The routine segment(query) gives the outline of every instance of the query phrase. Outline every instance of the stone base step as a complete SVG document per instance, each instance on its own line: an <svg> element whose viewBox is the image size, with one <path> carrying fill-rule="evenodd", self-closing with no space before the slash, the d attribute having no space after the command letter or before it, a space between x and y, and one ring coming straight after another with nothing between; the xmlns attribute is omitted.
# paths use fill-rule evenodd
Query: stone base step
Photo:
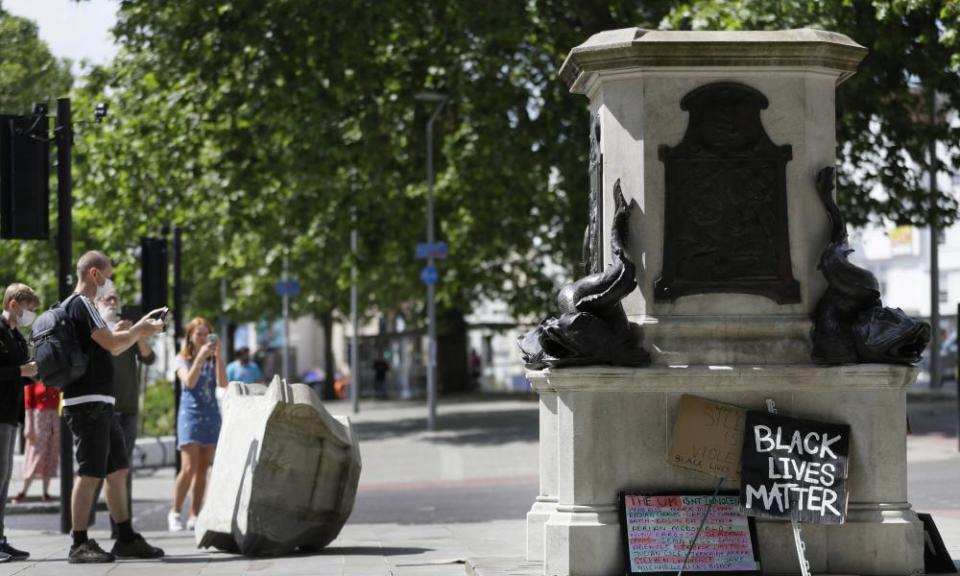
<svg viewBox="0 0 960 576"><path fill-rule="evenodd" d="M489 557L467 558L466 563L466 576L543 576L544 572L543 562L531 561L519 556L513 557Z"/></svg>

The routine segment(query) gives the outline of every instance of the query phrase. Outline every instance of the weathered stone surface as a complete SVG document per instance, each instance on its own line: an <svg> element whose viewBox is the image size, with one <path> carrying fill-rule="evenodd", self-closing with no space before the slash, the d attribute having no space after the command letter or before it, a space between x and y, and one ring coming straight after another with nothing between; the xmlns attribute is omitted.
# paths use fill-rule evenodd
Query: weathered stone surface
<svg viewBox="0 0 960 576"><path fill-rule="evenodd" d="M627 202L636 207L630 214L630 235L626 251L635 261L638 289L622 300L629 321L643 327L644 348L651 353L653 365L694 364L781 364L810 362L810 318L827 284L817 268L819 256L829 239L829 222L816 193L814 174L835 161L835 93L837 84L852 74L866 50L843 35L813 30L717 32L648 31L635 29L601 32L571 51L561 75L572 84L572 92L586 95L602 136L597 153L602 158L601 195L604 263L611 262L607 239L613 218L612 186L619 178ZM769 103L760 113L761 126L774 145L791 147L793 153L785 168L788 249L791 275L799 284L799 300L784 304L762 295L737 293L688 294L673 300L656 299L654 286L664 273L664 259L667 203L667 168L658 156L660 148L679 146L691 120L691 113L680 106L685 95L717 82L735 82L760 92Z"/></svg>
<svg viewBox="0 0 960 576"><path fill-rule="evenodd" d="M907 499L906 467L905 390L914 383L916 368L877 364L828 367L809 365L773 366L701 366L635 369L606 367L570 368L526 373L541 398L541 455L541 494L557 494L549 512L539 496L528 516L528 561L543 560L546 575L579 576L624 573L623 539L616 504L617 492L627 488L651 493L675 491L710 493L716 485L716 478L671 465L668 458L670 437L683 393L755 410L766 410L766 399L773 399L782 414L851 425L849 500L846 523L838 526L803 525L807 556L814 573L911 574L923 567L923 527ZM756 525L764 574L798 574L789 523L758 518Z"/></svg>
<svg viewBox="0 0 960 576"><path fill-rule="evenodd" d="M231 382L223 403L223 423L204 505L197 522L196 539L199 547L211 547L251 555L278 555L300 548L320 549L334 540L352 512L361 469L359 445L347 418L330 416L311 387L301 384L288 384L276 377L269 386Z"/></svg>

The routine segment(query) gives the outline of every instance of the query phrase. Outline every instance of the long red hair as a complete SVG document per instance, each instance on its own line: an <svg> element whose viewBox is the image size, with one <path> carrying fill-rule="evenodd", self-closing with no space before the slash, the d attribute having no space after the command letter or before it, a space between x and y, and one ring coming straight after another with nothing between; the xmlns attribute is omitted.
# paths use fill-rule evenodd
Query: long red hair
<svg viewBox="0 0 960 576"><path fill-rule="evenodd" d="M179 356L187 360L192 360L197 351L194 348L192 341L194 333L201 325L206 326L208 333L212 333L213 329L211 323L203 317L194 317L188 324L186 328L186 333L182 348L179 354Z"/></svg>

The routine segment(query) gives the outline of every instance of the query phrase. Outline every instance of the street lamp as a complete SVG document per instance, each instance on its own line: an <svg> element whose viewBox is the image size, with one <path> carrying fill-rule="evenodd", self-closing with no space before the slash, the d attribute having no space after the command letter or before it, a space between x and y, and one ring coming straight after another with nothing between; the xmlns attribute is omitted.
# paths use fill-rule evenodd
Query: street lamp
<svg viewBox="0 0 960 576"><path fill-rule="evenodd" d="M434 177L433 154L433 127L435 121L444 107L448 96L434 92L422 91L414 95L416 101L435 104L435 108L426 125L426 144L427 150L426 160L427 182L427 243L433 245L435 240L434 225L434 210L433 191ZM427 430L435 430L436 422L437 389L436 372L436 324L435 301L435 287L433 282L427 282L428 330L428 352L427 385L428 415ZM434 253L430 248L427 263L428 268L434 268Z"/></svg>

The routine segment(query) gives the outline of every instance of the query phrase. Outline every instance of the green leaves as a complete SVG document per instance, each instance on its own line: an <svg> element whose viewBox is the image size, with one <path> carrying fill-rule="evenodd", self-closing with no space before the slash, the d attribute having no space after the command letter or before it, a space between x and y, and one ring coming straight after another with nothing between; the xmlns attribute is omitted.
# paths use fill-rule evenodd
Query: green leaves
<svg viewBox="0 0 960 576"><path fill-rule="evenodd" d="M0 114L29 114L34 102L47 102L55 110L54 98L68 94L72 81L68 61L54 58L46 45L37 35L37 25L27 20L0 11ZM57 301L58 295L54 238L48 241L0 240L0 287L16 281L27 283L41 295L43 307ZM51 195L50 212L53 218L50 229L55 230L56 198ZM55 186L55 180L51 180L51 186Z"/></svg>
<svg viewBox="0 0 960 576"><path fill-rule="evenodd" d="M960 105L960 77L956 35L960 22L960 5L950 0L851 0L820 2L805 0L738 0L734 1L700 0L683 3L672 10L665 23L677 28L710 29L760 29L814 27L844 33L870 50L856 74L837 90L838 169L839 199L849 223L857 226L878 218L895 223L926 226L935 221L945 227L957 221L960 205L952 191L940 189L935 197L928 191L926 171L929 165L929 146L935 138L944 150L960 150L960 132L948 125L948 118L955 116ZM941 158L940 172L957 173L960 169L960 159L954 151ZM930 124L930 102L932 93L937 93L937 116Z"/></svg>

